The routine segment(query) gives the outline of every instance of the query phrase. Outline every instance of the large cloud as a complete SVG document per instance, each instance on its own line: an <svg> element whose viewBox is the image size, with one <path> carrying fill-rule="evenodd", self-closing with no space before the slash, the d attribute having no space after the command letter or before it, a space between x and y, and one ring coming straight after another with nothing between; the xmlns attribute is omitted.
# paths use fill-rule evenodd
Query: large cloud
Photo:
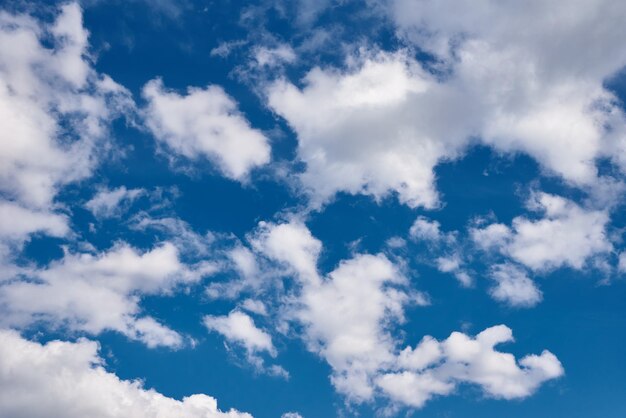
<svg viewBox="0 0 626 418"><path fill-rule="evenodd" d="M388 2L399 33L407 42L435 55L434 63L421 64L406 51L391 53L361 51L348 57L346 68L312 68L298 87L284 78L267 86L268 105L285 119L297 134L299 158L307 164L301 179L315 206L325 202L338 192L363 193L380 198L391 192L397 193L400 201L411 206L434 207L437 203L433 169L440 161L460 157L469 144L484 143L503 153L526 153L537 160L546 173L559 176L572 185L587 188L598 182L597 158L608 157L624 167L625 119L616 99L604 86L604 81L626 65L626 48L616 40L626 35L623 25L626 7L610 1L580 1L563 12L561 3L535 1L523 7L495 1L476 2L397 0Z"/></svg>
<svg viewBox="0 0 626 418"><path fill-rule="evenodd" d="M186 397L181 401L167 397L152 389L145 389L141 381L122 380L104 369L104 360L99 356L97 343L83 339L73 342L52 341L44 345L26 340L13 331L0 330L0 416L16 418L44 418L53 417L76 418L167 418L171 417L192 418L252 418L249 414L231 410L225 413L219 410L215 399L207 395L197 394Z"/></svg>

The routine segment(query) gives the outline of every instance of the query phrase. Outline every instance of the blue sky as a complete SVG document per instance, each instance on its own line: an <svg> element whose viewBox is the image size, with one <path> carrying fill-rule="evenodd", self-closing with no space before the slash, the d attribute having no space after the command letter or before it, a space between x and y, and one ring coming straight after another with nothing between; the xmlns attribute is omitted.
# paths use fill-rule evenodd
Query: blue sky
<svg viewBox="0 0 626 418"><path fill-rule="evenodd" d="M431 417L626 417L626 342L624 212L626 161L625 77L626 6L610 0L583 0L567 6L557 1L386 0L218 2L183 0L86 1L80 2L0 2L0 417L97 417L278 418L418 416Z"/></svg>

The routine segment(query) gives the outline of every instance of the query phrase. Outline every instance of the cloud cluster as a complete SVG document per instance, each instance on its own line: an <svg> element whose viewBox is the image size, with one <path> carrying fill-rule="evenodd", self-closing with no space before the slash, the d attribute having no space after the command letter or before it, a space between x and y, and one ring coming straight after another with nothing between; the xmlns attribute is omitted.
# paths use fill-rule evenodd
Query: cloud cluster
<svg viewBox="0 0 626 418"><path fill-rule="evenodd" d="M517 361L513 355L494 350L495 345L512 340L511 330L504 326L489 328L475 338L456 332L441 343L428 336L414 349L399 350L400 343L391 331L404 321L404 308L409 304L427 304L427 299L421 294L409 289L408 282L399 268L384 255L358 254L342 262L326 276L320 274L316 268L322 245L301 222L292 221L279 224L262 223L255 237L254 245L256 251L279 262L291 271L300 288L291 299L286 315L304 327L302 336L309 350L323 357L332 368L331 380L336 389L353 402L362 402L383 395L400 405L418 408L433 396L450 394L458 383L472 383L478 385L490 396L510 399L529 396L545 381L559 377L563 372L560 361L547 350L540 355L529 355ZM501 284L499 293L506 293L506 284Z"/></svg>
<svg viewBox="0 0 626 418"><path fill-rule="evenodd" d="M489 0L478 6L469 1L437 1L393 0L383 2L400 35L409 45L431 53L435 59L431 64L414 60L408 51L384 52L361 50L348 56L344 68L312 68L298 85L282 78L266 88L268 105L288 122L298 137L298 156L307 166L300 179L314 206L319 206L340 192L369 194L378 200L392 192L408 206L433 208L439 204L433 169L442 161L459 158L471 144L482 143L502 153L524 153L534 158L548 174L556 175L573 185L587 189L600 182L595 161L605 157L625 169L626 120L617 100L604 86L604 81L626 66L626 48L614 40L626 35L622 23L626 7L610 1L581 1L564 12L556 1L536 2L522 7ZM452 17L448 10L458 10Z"/></svg>

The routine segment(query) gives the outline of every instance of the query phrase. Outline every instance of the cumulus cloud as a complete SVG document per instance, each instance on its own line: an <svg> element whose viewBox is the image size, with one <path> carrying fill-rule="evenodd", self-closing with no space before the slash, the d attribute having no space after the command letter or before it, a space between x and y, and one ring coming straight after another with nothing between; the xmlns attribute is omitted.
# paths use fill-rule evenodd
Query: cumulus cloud
<svg viewBox="0 0 626 418"><path fill-rule="evenodd" d="M626 31L620 23L626 14L626 7L606 0L577 2L564 14L561 3L554 1L534 2L523 7L495 1L487 1L477 7L472 1L434 1L394 0L389 2L391 14L401 36L434 54L450 67L453 75L448 83L465 92L466 103L482 108L480 116L485 117L480 133L484 142L504 152L521 151L531 155L548 170L575 184L582 185L594 182L597 175L595 160L601 156L609 156L622 165L624 159L615 149L623 146L624 116L612 94L605 89L603 81L626 66L626 48L613 41L625 35ZM453 17L445 11L452 8L458 11Z"/></svg>
<svg viewBox="0 0 626 418"><path fill-rule="evenodd" d="M270 147L267 139L260 130L254 129L237 108L236 102L219 86L211 85L204 89L189 87L186 96L166 89L161 79L154 79L146 84L143 89L143 96L148 101L144 113L146 126L159 142L166 146L169 153L193 160L204 158L213 162L224 176L235 180L244 181L253 168L267 164L270 159Z"/></svg>
<svg viewBox="0 0 626 418"><path fill-rule="evenodd" d="M21 241L31 234L38 232L44 233L49 236L62 237L69 233L68 218L64 214L51 213L45 210L28 209L13 202L4 201L0 200L0 239L12 241Z"/></svg>
<svg viewBox="0 0 626 418"><path fill-rule="evenodd" d="M315 68L305 76L302 90L284 79L268 85L268 104L276 113L285 118L298 137L298 156L307 166L300 178L315 205L323 204L340 191L353 194L364 193L380 199L395 191L401 201L413 207L420 206L435 207L439 201L433 184L434 178L433 168L441 158L454 155L458 148L453 142L447 144L437 139L444 137L454 139L453 125L442 125L433 120L430 114L413 110L414 102L431 88L433 78L418 65L401 53L391 54L380 53L360 60L344 72L338 70ZM440 129L448 130L445 135L435 134Z"/></svg>
<svg viewBox="0 0 626 418"><path fill-rule="evenodd" d="M505 264L493 266L490 273L490 277L494 280L495 286L490 289L490 293L493 298L501 302L517 307L531 307L539 303L542 299L542 293L536 286L532 279L529 278L524 270L511 264Z"/></svg>
<svg viewBox="0 0 626 418"><path fill-rule="evenodd" d="M416 243L425 245L425 250L428 254L422 261L432 264L441 272L452 274L463 287L471 287L474 281L472 277L465 267L465 263L462 250L459 244L456 231L445 232L441 230L441 224L437 221L431 220L423 216L418 216L412 225L409 230L409 237Z"/></svg>
<svg viewBox="0 0 626 418"><path fill-rule="evenodd" d="M341 261L338 266L326 275L320 274L316 268L322 245L303 224L294 221L281 224L262 223L255 237L255 249L265 255L273 258L289 268L296 279L299 289L290 301L286 314L304 327L302 336L309 350L323 357L332 368L331 380L337 391L345 395L349 401L360 403L383 395L395 404L418 408L434 395L445 395L453 392L458 383L472 383L478 385L490 396L511 399L530 395L545 381L559 376L564 372L557 358L546 350L539 356L533 355L527 356L518 361L510 354L498 352L492 348L497 344L512 340L511 330L504 326L493 327L482 332L475 338L456 332L442 343L428 336L415 348L399 349L400 342L393 334L394 327L404 322L404 308L411 303L426 304L423 295L409 289L408 282L399 268L384 255L357 254L353 258Z"/></svg>
<svg viewBox="0 0 626 418"><path fill-rule="evenodd" d="M423 216L419 216L414 222L410 228L409 235L412 239L428 242L439 242L443 240L449 241L454 239L454 235L447 234L442 232L440 223L429 219Z"/></svg>
<svg viewBox="0 0 626 418"><path fill-rule="evenodd" d="M75 3L69 3L62 6L54 24L45 24L25 15L14 15L0 11L0 118L3 126L0 137L0 191L23 206L42 209L49 208L59 188L64 185L88 176L97 161L97 147L106 138L109 121L133 105L129 93L107 76L99 74L92 68L88 58L88 32L83 28L81 8Z"/></svg>
<svg viewBox="0 0 626 418"><path fill-rule="evenodd" d="M566 266L581 270L592 256L609 253L613 248L607 236L606 229L609 220L608 213L604 210L586 209L565 198L544 193L534 193L528 203L529 208L543 215L541 219L536 220L521 216L513 219L511 227L501 224L492 224L486 227L471 230L472 239L482 248L497 250L535 271L544 271Z"/></svg>
<svg viewBox="0 0 626 418"><path fill-rule="evenodd" d="M258 352L266 352L274 357L277 353L272 341L270 334L258 328L250 316L242 312L235 310L224 316L218 316L208 315L203 318L204 325L211 331L217 332L222 335L229 341L243 346L249 354L254 354Z"/></svg>
<svg viewBox="0 0 626 418"><path fill-rule="evenodd" d="M505 399L523 398L532 394L543 382L560 377L563 373L562 365L554 355L545 349L540 355L528 355L518 360L511 354L498 351L494 349L496 345L514 340L511 330L503 324L486 329L474 337L455 331L445 340L440 342L429 336L425 337L415 348L408 347L400 354L398 363L405 370L381 374L377 379L377 384L394 402L420 409L432 396L449 394L461 383L471 383L479 386L487 396Z"/></svg>
<svg viewBox="0 0 626 418"><path fill-rule="evenodd" d="M409 206L437 207L438 199L433 169L441 162L460 157L471 144L482 143L501 153L525 153L535 159L547 174L559 176L570 184L590 190L600 181L595 161L606 156L625 169L626 119L615 96L605 88L604 81L626 66L626 48L613 41L626 35L622 23L626 7L607 0L579 2L563 13L561 5L556 1L536 2L523 8L490 0L478 6L470 1L392 0L376 2L386 4L400 37L435 56L434 63L420 63L404 51L391 52L365 51L349 54L344 68L312 68L297 85L283 78L267 85L268 105L288 122L298 138L298 157L307 165L300 178L314 205L324 204L338 192L367 194L379 199L392 193ZM449 9L460 11L450 17Z"/></svg>
<svg viewBox="0 0 626 418"><path fill-rule="evenodd" d="M325 277L318 273L317 265L322 246L320 241L315 238L304 224L294 221L280 224L262 223L255 235L254 246L256 250L289 268L300 286L297 301L288 314L305 327L304 339L309 349L327 360L333 370L332 381L337 390L355 400L370 399L373 393L371 376L381 365L392 360L393 339L386 329L386 322L403 321L403 305L409 302L410 296L401 288L407 284L403 274L383 255L357 255L352 259L342 261L339 266Z"/></svg>
<svg viewBox="0 0 626 418"><path fill-rule="evenodd" d="M96 218L109 218L119 216L122 214L126 207L130 205L136 199L146 192L142 189L128 189L124 186L112 189L104 188L100 189L90 200L85 203L85 207L93 213Z"/></svg>
<svg viewBox="0 0 626 418"><path fill-rule="evenodd" d="M207 315L203 318L203 322L206 328L210 331L219 333L230 343L243 347L246 352L246 359L258 371L288 379L290 374L281 366L276 364L267 366L261 354L265 353L274 358L277 356L277 351L273 344L271 335L267 332L257 327L253 319L245 313L239 310L233 310L227 315L219 316L211 315Z"/></svg>
<svg viewBox="0 0 626 418"><path fill-rule="evenodd" d="M25 340L14 331L0 330L0 415L15 418L42 418L56 416L70 418L124 418L128 417L145 418L167 417L198 418L253 418L248 414L232 409L226 412L220 411L214 398L201 394L195 394L179 400L167 397L152 389L146 389L140 380L124 380L105 370L104 360L98 355L98 343L84 339L73 342L52 341L45 344Z"/></svg>
<svg viewBox="0 0 626 418"><path fill-rule="evenodd" d="M69 330L97 334L105 330L113 330L140 341L151 347L158 346L178 347L183 343L182 337L176 332L161 324L150 316L142 315L139 303L142 295L166 295L177 286L196 282L202 277L216 271L213 265L205 263L189 268L180 261L178 251L173 244L166 242L149 251L141 252L124 243L119 243L108 251L99 254L79 253L66 253L63 258L42 269L22 269L18 277L0 284L0 308L2 315L0 322L3 326L24 327L40 322L53 327L65 327Z"/></svg>
<svg viewBox="0 0 626 418"><path fill-rule="evenodd" d="M68 217L54 201L61 187L89 176L106 146L109 126L112 120L131 109L133 105L129 92L106 75L97 73L93 68L88 53L88 32L83 28L81 8L75 3L67 3L59 8L53 22L46 23L24 14L12 14L0 9L0 138L0 264L5 278L11 277L17 269L13 264L23 245L34 233L60 237L66 237L70 231Z"/></svg>

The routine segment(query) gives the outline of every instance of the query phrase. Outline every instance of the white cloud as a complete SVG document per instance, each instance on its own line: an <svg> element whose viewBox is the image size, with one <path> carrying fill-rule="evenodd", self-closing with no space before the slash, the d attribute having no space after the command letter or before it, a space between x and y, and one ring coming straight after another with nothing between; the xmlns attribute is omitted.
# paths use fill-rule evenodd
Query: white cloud
<svg viewBox="0 0 626 418"><path fill-rule="evenodd" d="M458 99L479 110L475 115L481 119L480 137L483 142L503 152L521 151L531 155L546 169L577 185L589 185L597 180L596 158L608 155L618 162L623 161L622 153L615 149L623 146L624 116L613 96L604 88L603 81L617 72L626 65L626 48L614 40L626 36L626 30L621 23L626 15L626 6L606 0L584 0L572 5L565 11L558 1L535 2L521 6L489 0L478 5L470 1L432 1L394 0L389 2L392 16L402 36L434 54L451 69L452 77L445 83L455 89ZM453 16L446 11L452 8L457 11Z"/></svg>
<svg viewBox="0 0 626 418"><path fill-rule="evenodd" d="M352 259L342 261L339 266L326 277L322 277L317 271L317 263L321 248L321 242L315 238L304 224L294 221L280 224L261 223L252 243L256 250L290 268L300 288L296 303L289 310L288 315L305 326L304 339L309 349L324 358L333 368L332 381L337 390L355 400L370 399L373 393L371 375L384 363L392 360L393 339L386 330L385 324L403 319L403 305L410 301L410 296L399 288L406 285L406 280L392 263L383 255L357 255Z"/></svg>
<svg viewBox="0 0 626 418"><path fill-rule="evenodd" d="M132 218L130 226L131 228L142 231L157 231L163 234L166 239L171 242L186 256L191 256L198 259L206 258L211 254L212 246L216 239L215 235L208 230L204 235L197 232L186 222L180 218L172 217L158 217L156 218L145 212L141 212Z"/></svg>
<svg viewBox="0 0 626 418"><path fill-rule="evenodd" d="M215 267L206 263L189 268L180 262L177 248L171 243L166 242L144 254L122 242L106 252L94 255L66 253L63 258L42 269L21 269L19 277L0 285L0 308L2 312L1 325L16 327L25 327L41 321L53 327L66 327L71 330L97 334L105 330L113 330L143 342L151 347L159 345L177 347L184 342L179 334L159 323L151 317L142 315L139 303L142 295L166 295L178 285L197 282L200 278L214 272Z"/></svg>
<svg viewBox="0 0 626 418"><path fill-rule="evenodd" d="M453 156L458 148L453 143L445 144L437 138L445 136L434 134L439 129L447 130L445 137L455 138L451 125L441 126L427 115L412 108L416 99L431 89L432 77L402 53L392 54L380 54L361 59L345 72L315 68L305 76L303 90L284 80L280 80L268 86L268 103L273 110L286 119L298 136L298 155L306 164L306 170L300 177L304 188L310 193L313 205L323 204L341 190L351 194L364 193L379 199L397 191L400 201L414 207L418 206L435 207L439 200L433 186L434 176L432 169L443 156Z"/></svg>
<svg viewBox="0 0 626 418"><path fill-rule="evenodd" d="M511 232L508 226L498 223L494 223L482 228L471 228L469 232L472 240L479 248L486 251L495 250L504 247L510 238Z"/></svg>
<svg viewBox="0 0 626 418"><path fill-rule="evenodd" d="M435 259L435 263L438 270L445 273L452 273L462 286L469 287L473 285L473 280L469 273L462 268L463 262L459 253L455 253L448 256L442 256Z"/></svg>
<svg viewBox="0 0 626 418"><path fill-rule="evenodd" d="M54 416L69 418L125 418L129 417L138 418L180 417L185 418L251 418L251 415L233 410L224 413L218 409L216 400L208 395L197 394L186 397L181 401L167 397L152 389L146 389L140 380L123 380L104 369L104 361L98 354L98 343L82 339L74 343L69 342L53 341L44 345L23 339L14 331L0 330L0 415L15 418L44 418Z"/></svg>
<svg viewBox="0 0 626 418"><path fill-rule="evenodd" d="M414 222L410 228L409 233L410 237L416 240L431 241L436 242L441 240L446 236L440 231L441 224L437 221L433 221L425 217L419 216Z"/></svg>
<svg viewBox="0 0 626 418"><path fill-rule="evenodd" d="M276 364L267 366L261 354L266 353L272 357L277 357L277 351L272 341L271 335L267 332L257 327L252 318L245 313L238 310L233 310L227 315L221 316L207 315L203 318L203 322L208 330L219 333L229 342L240 346L244 348L246 352L246 359L258 371L287 379L289 378L289 373L281 366Z"/></svg>
<svg viewBox="0 0 626 418"><path fill-rule="evenodd" d="M68 218L64 215L53 213L44 210L30 209L25 208L14 203L0 200L0 239L5 240L9 240L20 241L32 233L41 232L51 236L60 237L67 235L69 233Z"/></svg>
<svg viewBox="0 0 626 418"><path fill-rule="evenodd" d="M159 78L149 82L144 86L143 95L148 103L144 113L146 125L158 141L167 146L168 150L175 154L194 160L205 158L213 162L222 174L229 178L242 181L246 179L250 171L254 168L268 163L270 159L270 147L267 139L261 131L252 128L249 123L237 108L236 102L224 92L221 87L213 85L204 89L189 87L186 95L181 95L176 92L167 90Z"/></svg>
<svg viewBox="0 0 626 418"><path fill-rule="evenodd" d="M274 47L256 47L253 52L255 61L258 66L271 68L286 64L292 63L296 61L297 57L293 49L288 44L279 44Z"/></svg>
<svg viewBox="0 0 626 418"><path fill-rule="evenodd" d="M24 15L12 15L0 10L0 118L3 128L0 132L0 191L23 206L41 209L48 208L61 186L88 176L97 160L97 148L106 137L109 122L120 113L132 105L129 93L107 76L96 73L87 57L88 33L82 26L81 8L74 2L62 6L55 22L49 26Z"/></svg>
<svg viewBox="0 0 626 418"><path fill-rule="evenodd" d="M423 216L418 216L412 225L409 230L409 236L414 242L425 244L428 253L422 261L429 263L433 263L435 268L444 273L451 273L458 281L461 286L466 287L471 287L474 281L471 275L464 267L463 255L458 242L456 231L445 232L441 231L441 224L437 221L431 220Z"/></svg>
<svg viewBox="0 0 626 418"><path fill-rule="evenodd" d="M618 265L618 270L623 273L624 272L626 272L626 252L623 252L619 254Z"/></svg>
<svg viewBox="0 0 626 418"><path fill-rule="evenodd" d="M265 316L268 314L266 305L262 301L258 300L250 299L245 299L241 305L242 309L246 310L253 313L263 316Z"/></svg>
<svg viewBox="0 0 626 418"><path fill-rule="evenodd" d="M374 393L371 378L380 367L393 360L394 342L385 325L394 322L404 322L403 306L409 303L411 297L398 286L406 285L406 280L392 263L384 255L357 255L352 259L344 261L320 284L307 286L303 290L299 302L304 306L297 314L298 319L306 326L306 340L310 349L325 358L333 369L332 381L338 391L357 401L370 399Z"/></svg>
<svg viewBox="0 0 626 418"><path fill-rule="evenodd" d="M250 316L242 312L235 310L224 316L216 316L208 315L204 317L203 323L209 330L217 332L222 335L229 341L242 345L247 350L249 354L255 354L259 352L266 352L274 357L277 353L272 341L270 334L258 328Z"/></svg>
<svg viewBox="0 0 626 418"><path fill-rule="evenodd" d="M487 396L505 399L523 398L532 394L543 382L560 377L563 373L562 365L553 354L545 350L539 355L528 355L517 361L513 355L494 350L495 345L514 340L511 330L503 324L486 329L473 338L459 332L454 332L445 340L441 342L426 336L415 349L406 348L400 355L398 364L405 370L381 374L375 382L394 402L419 409L433 396L450 394L460 383L471 383L479 386Z"/></svg>
<svg viewBox="0 0 626 418"><path fill-rule="evenodd" d="M304 418L299 413L295 412L288 412L281 415L281 418Z"/></svg>
<svg viewBox="0 0 626 418"><path fill-rule="evenodd" d="M512 340L510 329L503 326L487 329L475 339L459 333L454 333L442 343L428 336L415 348L398 349L400 342L393 334L394 327L404 322L404 307L410 303L424 303L423 295L408 289L409 283L396 265L383 255L358 254L342 262L326 276L321 275L316 268L322 245L301 222L294 221L281 224L261 223L257 233L253 234L255 250L275 260L291 270L299 287L294 294L283 300L287 304L282 312L290 320L294 320L304 327L302 337L309 350L323 357L332 368L331 380L337 391L345 395L349 401L360 403L382 395L397 403L418 408L434 395L450 394L460 382L478 384L489 396L511 398L529 396L542 382L562 375L562 368L556 357L546 351L540 356L527 356L517 362L512 355L492 350L495 344Z"/></svg>
<svg viewBox="0 0 626 418"><path fill-rule="evenodd" d="M322 248L321 242L313 236L307 227L301 222L294 221L287 223L283 223L278 225L265 222L260 222L257 230L250 238L253 249L291 268L293 273L297 274L302 280L314 282L320 281L317 269L317 261Z"/></svg>
<svg viewBox="0 0 626 418"><path fill-rule="evenodd" d="M525 7L489 0L478 5L470 1L393 0L377 2L387 4L401 37L436 56L434 63L421 64L404 52L361 51L348 55L345 69L314 67L298 85L281 78L267 86L268 105L288 122L298 137L298 156L307 166L300 179L314 206L325 203L338 192L367 194L379 199L391 193L397 193L399 200L412 207L435 207L439 203L433 170L440 162L461 157L468 146L478 143L487 145L502 153L526 153L539 162L545 173L559 176L571 184L591 191L600 181L595 161L607 156L626 169L626 120L617 100L604 86L603 82L626 65L626 48L614 39L624 38L626 31L621 23L626 15L626 7L607 0L578 2L564 11L557 1L536 2ZM459 11L451 17L449 10Z"/></svg>
<svg viewBox="0 0 626 418"><path fill-rule="evenodd" d="M516 307L532 307L539 303L542 299L542 293L536 286L532 279L528 277L524 270L511 264L500 264L493 267L490 273L490 277L497 283L490 291L491 296L497 300Z"/></svg>
<svg viewBox="0 0 626 418"><path fill-rule="evenodd" d="M584 209L571 201L561 197L544 193L535 193L528 202L529 208L543 214L543 218L536 220L520 217L513 219L511 229L501 224L493 224L485 228L472 230L471 235L478 245L486 249L496 249L535 271L544 271L566 266L576 269L582 269L588 260L594 256L610 252L613 248L607 237L606 228L610 218L605 210Z"/></svg>
<svg viewBox="0 0 626 418"><path fill-rule="evenodd" d="M81 8L75 3L68 3L60 7L53 23L44 23L24 14L14 15L0 9L0 127L0 244L0 279L10 279L20 269L13 264L23 245L35 233L65 238L70 235L69 218L54 201L61 187L90 175L107 140L108 126L112 120L133 107L129 92L105 75L99 74L93 69L88 56L88 32L83 28Z"/></svg>
<svg viewBox="0 0 626 418"><path fill-rule="evenodd" d="M96 218L108 218L120 216L128 205L132 204L133 201L146 192L142 189L128 189L124 186L113 189L102 188L87 202L85 203L85 207L93 213Z"/></svg>

